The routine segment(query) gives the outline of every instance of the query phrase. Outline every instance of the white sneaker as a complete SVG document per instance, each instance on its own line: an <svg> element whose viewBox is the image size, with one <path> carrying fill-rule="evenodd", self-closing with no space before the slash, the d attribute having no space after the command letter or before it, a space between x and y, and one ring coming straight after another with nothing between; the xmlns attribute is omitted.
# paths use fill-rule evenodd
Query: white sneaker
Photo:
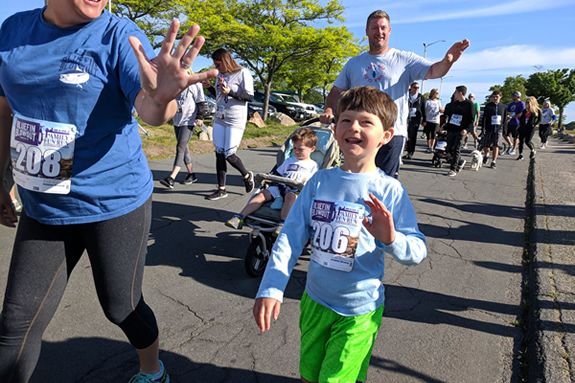
<svg viewBox="0 0 575 383"><path fill-rule="evenodd" d="M508 154L511 156L515 155L516 153L517 152L513 149L511 150L510 150Z"/></svg>
<svg viewBox="0 0 575 383"><path fill-rule="evenodd" d="M546 145L544 142L542 145L541 143L540 149L546 149Z"/></svg>
<svg viewBox="0 0 575 383"><path fill-rule="evenodd" d="M457 174L457 172L453 170L450 170L447 174L447 176L452 177L456 176Z"/></svg>

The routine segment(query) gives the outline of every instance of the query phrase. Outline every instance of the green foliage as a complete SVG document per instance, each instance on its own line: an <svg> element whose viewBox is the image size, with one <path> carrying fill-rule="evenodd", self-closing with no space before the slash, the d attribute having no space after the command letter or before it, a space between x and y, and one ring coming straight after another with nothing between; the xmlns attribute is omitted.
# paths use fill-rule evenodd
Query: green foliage
<svg viewBox="0 0 575 383"><path fill-rule="evenodd" d="M536 96L540 99L544 99L548 98L551 102L559 108L559 115L558 128L561 129L562 125L564 108L571 102L575 101L575 69L568 69L549 70L544 72L533 73L528 79L526 84L529 94Z"/></svg>
<svg viewBox="0 0 575 383"><path fill-rule="evenodd" d="M266 95L265 106L267 112L268 97L274 82L289 79L296 73L296 68L305 72L296 82L298 93L303 94L316 84L304 84L303 76L308 79L318 77L317 83L323 81L318 68L307 70L317 63L313 60L318 56L327 60L333 48L352 35L343 27L333 27L328 25L340 19L344 8L335 0L331 0L322 5L319 0L212 0L208 1L196 0L188 0L185 13L190 16L184 25L185 30L192 23L198 23L202 28L201 32L206 38L205 53L209 53L218 47L224 47L234 54L247 67L255 74L256 81L262 85ZM326 23L328 27L320 28L315 26L319 22ZM338 62L345 59L332 53ZM324 69L321 74L330 72Z"/></svg>
<svg viewBox="0 0 575 383"><path fill-rule="evenodd" d="M112 4L112 11L114 14L128 18L133 21L145 32L153 46L157 48L160 46L172 20L181 16L185 9L184 5L187 0L115 0Z"/></svg>
<svg viewBox="0 0 575 383"><path fill-rule="evenodd" d="M497 90L502 91L502 97L501 102L506 104L512 102L512 93L516 91L522 92L521 93L524 98L527 94L526 89L526 84L527 80L521 75L517 75L519 76L511 77L511 76L506 78L503 85L495 85L490 87L490 92Z"/></svg>

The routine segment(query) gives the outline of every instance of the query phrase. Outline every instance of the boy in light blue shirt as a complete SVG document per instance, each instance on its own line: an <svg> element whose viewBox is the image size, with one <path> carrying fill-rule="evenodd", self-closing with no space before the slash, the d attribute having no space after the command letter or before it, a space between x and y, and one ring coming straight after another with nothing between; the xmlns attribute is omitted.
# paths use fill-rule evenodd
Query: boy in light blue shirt
<svg viewBox="0 0 575 383"><path fill-rule="evenodd" d="M372 87L357 87L345 92L338 105L335 137L344 156L344 164L340 167L318 171L307 183L293 207L273 248L271 257L258 291L253 311L256 322L262 332L270 329L271 319L278 320L283 294L291 273L306 243L310 240L312 251L305 291L301 301L300 328L301 332L300 373L303 382L365 382L372 348L380 325L384 302L384 255L389 254L403 264L412 265L420 263L427 255L425 239L418 227L414 210L406 192L398 181L388 176L375 165L375 157L380 147L392 139L397 110L393 100L386 94Z"/></svg>

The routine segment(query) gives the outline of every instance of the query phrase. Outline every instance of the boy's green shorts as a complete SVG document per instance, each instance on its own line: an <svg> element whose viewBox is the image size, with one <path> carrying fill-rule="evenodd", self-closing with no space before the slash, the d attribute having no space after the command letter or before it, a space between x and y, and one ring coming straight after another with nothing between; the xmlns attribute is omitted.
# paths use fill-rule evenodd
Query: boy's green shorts
<svg viewBox="0 0 575 383"><path fill-rule="evenodd" d="M383 305L374 311L366 314L348 317L340 315L314 301L304 292L300 305L300 324L301 338L300 361L300 375L309 382L330 383L354 383L358 381L365 382L372 350L381 322L384 309Z"/></svg>

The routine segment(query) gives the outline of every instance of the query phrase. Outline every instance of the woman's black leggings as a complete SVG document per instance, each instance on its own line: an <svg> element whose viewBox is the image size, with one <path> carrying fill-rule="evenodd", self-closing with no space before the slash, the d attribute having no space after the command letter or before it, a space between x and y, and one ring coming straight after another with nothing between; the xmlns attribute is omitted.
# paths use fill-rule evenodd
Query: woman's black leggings
<svg viewBox="0 0 575 383"><path fill-rule="evenodd" d="M233 167L241 173L242 177L245 177L248 173L241 160L236 154L232 154L226 158L224 153L216 153L216 167L218 187L221 189L224 189L226 184L227 162Z"/></svg>
<svg viewBox="0 0 575 383"><path fill-rule="evenodd" d="M134 347L142 349L152 345L158 336L158 327L153 313L143 300L141 290L148 236L151 220L151 197L144 205L123 216L106 221L74 225L43 225L23 214L18 225L12 256L3 308L0 320L0 383L28 382L35 368L39 356L42 336L54 314L62 297L71 272L84 252L88 254L98 297L107 319L120 327Z"/></svg>
<svg viewBox="0 0 575 383"><path fill-rule="evenodd" d="M534 127L532 126L522 126L524 127L520 127L518 131L519 135L519 143L518 148L519 154L523 153L524 144L528 146L531 151L533 151L534 147L532 143L532 139L534 134Z"/></svg>
<svg viewBox="0 0 575 383"><path fill-rule="evenodd" d="M551 125L549 124L540 124L539 127L539 136L542 144L548 143L547 142L547 138L548 140L549 135L551 135Z"/></svg>

